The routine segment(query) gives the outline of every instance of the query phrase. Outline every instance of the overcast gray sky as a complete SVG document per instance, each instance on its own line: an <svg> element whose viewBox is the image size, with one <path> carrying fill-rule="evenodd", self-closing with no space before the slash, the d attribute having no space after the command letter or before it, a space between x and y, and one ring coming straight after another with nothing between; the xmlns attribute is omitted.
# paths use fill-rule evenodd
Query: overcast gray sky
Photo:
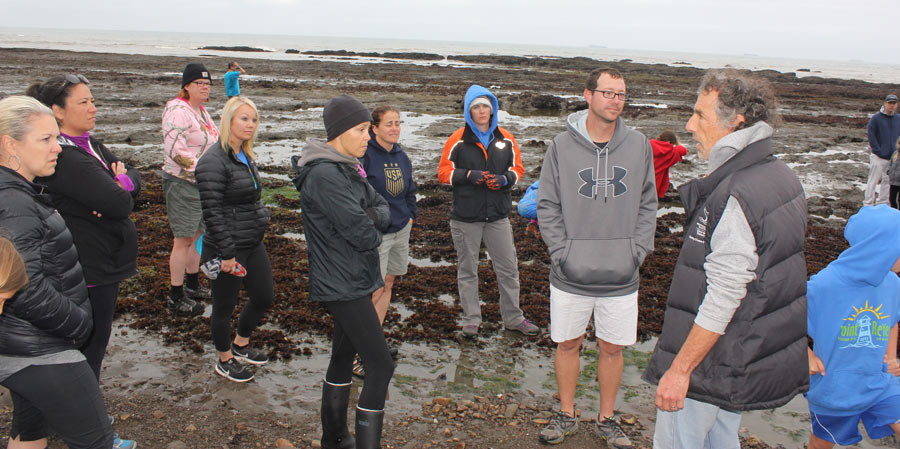
<svg viewBox="0 0 900 449"><path fill-rule="evenodd" d="M611 48L770 56L793 58L853 60L900 64L898 25L900 21L900 0L780 0L679 0L621 0L616 2L576 0L527 0L511 1L471 0L417 1L409 0L133 0L103 1L93 0L1 0L0 26L161 31L182 31L414 39L560 45L567 46L597 45Z"/></svg>

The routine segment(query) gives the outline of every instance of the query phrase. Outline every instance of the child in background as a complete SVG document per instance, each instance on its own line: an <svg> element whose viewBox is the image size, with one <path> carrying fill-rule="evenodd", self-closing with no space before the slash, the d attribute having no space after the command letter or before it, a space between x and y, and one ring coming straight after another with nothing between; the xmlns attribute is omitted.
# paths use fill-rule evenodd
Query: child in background
<svg viewBox="0 0 900 449"><path fill-rule="evenodd" d="M813 426L808 449L830 449L834 444L851 445L863 439L857 428L861 419L871 439L880 439L894 433L900 436L900 383L895 376L900 375L900 365L897 358L898 324L900 317L900 279L895 273L900 272L900 211L884 205L864 207L848 220L844 234L850 245L838 258L809 280L807 289L808 307L808 333L815 343L809 351L810 389L807 396Z"/></svg>
<svg viewBox="0 0 900 449"><path fill-rule="evenodd" d="M658 135L656 139L650 139L650 143L653 151L653 160L654 164L657 193L659 199L663 198L669 187L669 168L682 160L687 153L686 147L679 145L676 134L671 130L664 130Z"/></svg>

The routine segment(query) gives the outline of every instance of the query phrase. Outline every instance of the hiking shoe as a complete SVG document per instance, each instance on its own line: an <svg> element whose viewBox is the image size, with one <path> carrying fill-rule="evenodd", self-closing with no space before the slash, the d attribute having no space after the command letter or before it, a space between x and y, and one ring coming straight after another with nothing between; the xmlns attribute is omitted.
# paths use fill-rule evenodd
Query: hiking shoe
<svg viewBox="0 0 900 449"><path fill-rule="evenodd" d="M137 445L136 441L132 440L127 440L121 439L117 433L113 433L113 444L112 449L136 449L138 445Z"/></svg>
<svg viewBox="0 0 900 449"><path fill-rule="evenodd" d="M534 336L540 334L540 328L535 325L525 318L521 323L514 327L507 327L506 329L510 330L517 331L527 336Z"/></svg>
<svg viewBox="0 0 900 449"><path fill-rule="evenodd" d="M185 284L183 288L185 296L195 300L202 299L211 299L211 289L207 288L200 285L195 289L191 288Z"/></svg>
<svg viewBox="0 0 900 449"><path fill-rule="evenodd" d="M202 315L205 309L205 306L186 296L175 299L169 296L167 303L167 307L174 312L185 315Z"/></svg>
<svg viewBox="0 0 900 449"><path fill-rule="evenodd" d="M570 417L561 409L539 433L539 440L544 443L551 444L558 444L563 442L566 436L572 435L576 432L578 425L578 421L577 417Z"/></svg>
<svg viewBox="0 0 900 449"><path fill-rule="evenodd" d="M365 370L361 360L358 354L354 358L352 369L352 374L360 378L365 378Z"/></svg>
<svg viewBox="0 0 900 449"><path fill-rule="evenodd" d="M222 376L227 378L230 380L241 383L249 381L253 379L254 375L253 371L248 367L241 364L237 359L233 357L224 363L218 358L215 368L215 372Z"/></svg>
<svg viewBox="0 0 900 449"><path fill-rule="evenodd" d="M611 418L604 418L598 415L597 419L596 430L600 437L605 440L609 448L620 449L627 449L634 448L630 440L616 421Z"/></svg>
<svg viewBox="0 0 900 449"><path fill-rule="evenodd" d="M473 338L477 337L479 329L479 325L464 325L462 328L462 332L463 336L469 338Z"/></svg>
<svg viewBox="0 0 900 449"><path fill-rule="evenodd" d="M231 347L233 356L241 362L253 365L262 365L268 362L268 357L266 353L261 350L253 348L249 345L242 347L237 346L232 342Z"/></svg>

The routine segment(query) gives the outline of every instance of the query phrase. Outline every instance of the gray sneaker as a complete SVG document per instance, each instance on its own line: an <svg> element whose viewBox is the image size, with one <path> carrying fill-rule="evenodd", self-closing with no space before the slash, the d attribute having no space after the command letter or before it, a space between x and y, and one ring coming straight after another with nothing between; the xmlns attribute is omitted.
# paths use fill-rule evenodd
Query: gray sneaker
<svg viewBox="0 0 900 449"><path fill-rule="evenodd" d="M477 337L479 329L479 325L464 325L462 328L462 332L463 336L469 338L473 338Z"/></svg>
<svg viewBox="0 0 900 449"><path fill-rule="evenodd" d="M197 315L202 315L205 309L205 306L186 296L182 296L182 297L175 299L168 297L167 303L167 307L172 311L179 314L196 316Z"/></svg>
<svg viewBox="0 0 900 449"><path fill-rule="evenodd" d="M551 444L558 444L563 442L566 436L572 435L577 431L578 423L577 417L571 417L561 410L560 410L541 431L539 434L539 440L544 443Z"/></svg>
<svg viewBox="0 0 900 449"><path fill-rule="evenodd" d="M184 288L184 295L194 300L203 299L211 299L212 294L210 289L201 285L200 285L195 289L188 287L185 283Z"/></svg>
<svg viewBox="0 0 900 449"><path fill-rule="evenodd" d="M540 328L535 325L525 318L521 323L516 326L512 327L505 328L509 330L517 331L527 336L534 336L540 334Z"/></svg>
<svg viewBox="0 0 900 449"><path fill-rule="evenodd" d="M598 415L597 419L596 430L599 436L606 441L608 447L615 449L631 449L633 446L630 440L616 421L611 418L604 418Z"/></svg>

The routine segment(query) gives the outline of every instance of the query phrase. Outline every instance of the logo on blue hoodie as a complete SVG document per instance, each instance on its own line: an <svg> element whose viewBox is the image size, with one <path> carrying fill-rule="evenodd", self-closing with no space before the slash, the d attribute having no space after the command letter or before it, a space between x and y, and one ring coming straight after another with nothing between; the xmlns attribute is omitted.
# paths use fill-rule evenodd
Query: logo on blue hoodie
<svg viewBox="0 0 900 449"><path fill-rule="evenodd" d="M846 344L839 349L852 348L882 348L884 345L877 345L876 342L886 343L889 338L890 331L893 324L889 319L891 315L883 315L879 313L883 305L873 308L867 299L863 308L852 307L855 313L842 320L849 322L841 325L841 331L837 339L841 342Z"/></svg>
<svg viewBox="0 0 900 449"><path fill-rule="evenodd" d="M398 163L394 162L395 163L385 163L384 171L385 175L385 190L394 197L396 197L405 191L403 175L402 169L400 168Z"/></svg>

